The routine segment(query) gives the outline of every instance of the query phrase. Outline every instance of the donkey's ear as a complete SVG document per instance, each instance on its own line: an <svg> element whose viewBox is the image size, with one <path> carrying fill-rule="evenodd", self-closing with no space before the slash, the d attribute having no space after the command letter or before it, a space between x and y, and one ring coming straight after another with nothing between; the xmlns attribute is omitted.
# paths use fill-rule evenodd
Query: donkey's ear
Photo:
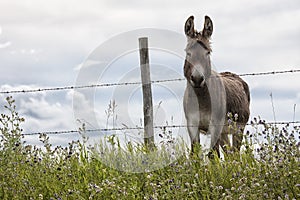
<svg viewBox="0 0 300 200"><path fill-rule="evenodd" d="M184 28L186 36L191 37L195 36L194 35L195 30L194 29L194 16L190 16L185 23L185 27Z"/></svg>
<svg viewBox="0 0 300 200"><path fill-rule="evenodd" d="M202 32L202 36L208 39L211 37L213 30L213 24L211 19L209 18L211 17L205 16L204 28L203 28Z"/></svg>

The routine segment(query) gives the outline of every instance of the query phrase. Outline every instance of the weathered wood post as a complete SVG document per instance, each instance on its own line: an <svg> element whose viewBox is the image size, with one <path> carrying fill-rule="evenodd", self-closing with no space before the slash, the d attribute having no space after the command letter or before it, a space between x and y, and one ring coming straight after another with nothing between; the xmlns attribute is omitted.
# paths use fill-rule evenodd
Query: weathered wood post
<svg viewBox="0 0 300 200"><path fill-rule="evenodd" d="M141 78L142 82L143 100L144 122L144 141L145 145L151 149L154 147L154 140L153 119L153 109L152 96L151 85L150 70L149 61L148 42L148 38L146 37L141 37L143 38L139 38L139 44L140 60Z"/></svg>

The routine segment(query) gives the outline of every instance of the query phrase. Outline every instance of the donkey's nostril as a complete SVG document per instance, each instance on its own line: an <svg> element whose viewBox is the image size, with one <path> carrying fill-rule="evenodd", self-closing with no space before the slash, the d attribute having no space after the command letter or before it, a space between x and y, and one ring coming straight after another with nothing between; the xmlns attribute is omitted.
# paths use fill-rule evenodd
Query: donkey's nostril
<svg viewBox="0 0 300 200"><path fill-rule="evenodd" d="M204 77L202 76L195 76L191 75L191 80L194 86L194 87L198 87L202 86L203 80L204 82Z"/></svg>
<svg viewBox="0 0 300 200"><path fill-rule="evenodd" d="M193 75L191 75L191 80L194 81L195 81L195 79Z"/></svg>
<svg viewBox="0 0 300 200"><path fill-rule="evenodd" d="M204 81L204 77L202 76L200 76L199 81L200 84Z"/></svg>

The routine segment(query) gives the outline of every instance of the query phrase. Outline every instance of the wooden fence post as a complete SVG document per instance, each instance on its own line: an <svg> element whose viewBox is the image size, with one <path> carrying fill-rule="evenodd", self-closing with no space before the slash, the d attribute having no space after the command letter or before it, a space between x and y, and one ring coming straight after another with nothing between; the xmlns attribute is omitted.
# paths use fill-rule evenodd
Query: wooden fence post
<svg viewBox="0 0 300 200"><path fill-rule="evenodd" d="M154 147L154 140L153 119L153 109L152 96L151 85L150 70L149 61L148 42L148 38L146 37L142 37L144 38L139 38L139 44L140 60L141 78L142 82L143 100L144 122L144 141L145 145L151 149L155 148Z"/></svg>

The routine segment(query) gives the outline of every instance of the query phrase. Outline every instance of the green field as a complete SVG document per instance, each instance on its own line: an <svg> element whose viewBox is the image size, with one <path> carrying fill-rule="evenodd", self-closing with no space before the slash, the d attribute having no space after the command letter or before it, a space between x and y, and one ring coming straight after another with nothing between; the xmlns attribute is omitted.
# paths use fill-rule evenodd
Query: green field
<svg viewBox="0 0 300 200"><path fill-rule="evenodd" d="M117 138L109 137L99 143L96 147L92 147L87 144L84 135L84 128L80 130L84 138L80 141L71 142L68 147L53 147L49 142L48 135L40 134L42 147L27 145L23 140L20 124L27 123L17 113L12 98L8 98L4 113L0 116L0 199L148 199L261 199L300 199L300 164L299 139L299 128L288 124L282 128L266 124L262 121L257 122L261 125L253 125L255 132L246 134L245 150L240 153L230 153L222 159L215 158L210 160L201 154L201 147L199 155L189 156L188 152L184 151L174 160L169 156L167 148L161 148L150 151L142 145L136 146L129 144L125 147L120 146ZM253 147L259 138L264 138L264 143L260 145L258 149ZM119 169L132 169L132 171L144 171L144 173L137 173L125 172ZM156 166L155 170L146 169L149 164ZM178 143L175 148L185 148L183 144ZM255 129L256 126L264 127Z"/></svg>

